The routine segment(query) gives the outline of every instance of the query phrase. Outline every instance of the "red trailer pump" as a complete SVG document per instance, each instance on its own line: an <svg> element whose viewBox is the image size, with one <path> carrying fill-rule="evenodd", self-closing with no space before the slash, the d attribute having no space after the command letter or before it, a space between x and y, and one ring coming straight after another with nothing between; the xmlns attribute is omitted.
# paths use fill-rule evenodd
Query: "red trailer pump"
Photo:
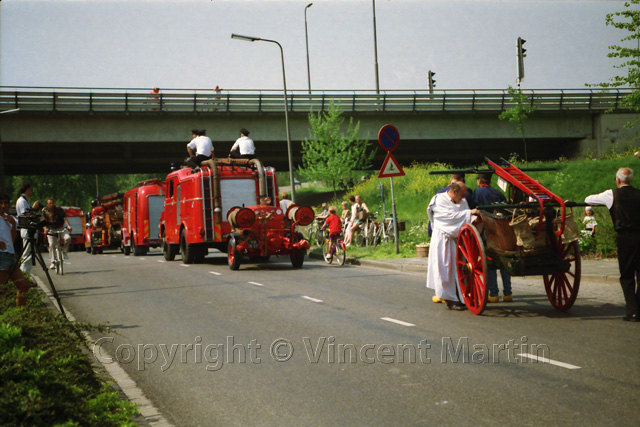
<svg viewBox="0 0 640 427"><path fill-rule="evenodd" d="M161 243L159 232L160 218L164 208L164 197L163 193L164 179L152 179L140 182L135 188L129 190L124 194L123 203L123 219L121 231L121 250L126 256L131 253L135 256L145 255L151 247L159 247Z"/></svg>
<svg viewBox="0 0 640 427"><path fill-rule="evenodd" d="M120 230L122 221L122 203L123 197L122 193L114 193L93 201L90 221L84 232L85 240L85 248L87 252L93 254L102 253L104 248L119 248L121 236Z"/></svg>
<svg viewBox="0 0 640 427"><path fill-rule="evenodd" d="M161 220L160 231L165 259L172 260L179 251L185 263L201 262L208 252L208 248L215 248L223 252L228 252L230 268L237 269L243 256L259 261L267 261L270 255L291 255L293 266L300 267L309 244L294 227L308 225L314 216L312 208L295 206L299 218L290 221L279 207L277 183L273 167L265 168L258 159L218 159L202 163L200 169L183 168L168 174L165 183L165 209Z"/></svg>

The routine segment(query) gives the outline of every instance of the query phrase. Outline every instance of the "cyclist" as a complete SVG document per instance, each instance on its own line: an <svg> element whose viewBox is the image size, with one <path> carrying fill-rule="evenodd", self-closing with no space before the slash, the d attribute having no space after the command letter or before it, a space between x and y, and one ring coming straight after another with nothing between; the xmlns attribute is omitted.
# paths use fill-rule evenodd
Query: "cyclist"
<svg viewBox="0 0 640 427"><path fill-rule="evenodd" d="M321 230L324 231L327 227L329 230L329 238L331 241L331 247L333 248L342 231L342 225L341 218L337 215L337 211L335 206L330 206L328 209L328 215L322 226ZM327 253L326 258L329 259L333 254L331 253Z"/></svg>
<svg viewBox="0 0 640 427"><path fill-rule="evenodd" d="M49 267L51 269L55 269L55 247L58 242L58 238L57 234L51 235L47 233L51 232L64 231L62 235L62 240L64 259L68 259L67 254L71 240L70 237L70 232L73 230L63 209L57 206L56 206L54 198L47 199L47 204L43 211L45 226L45 234L46 232L49 246L49 251L51 263ZM65 222L67 227L66 229L64 228Z"/></svg>

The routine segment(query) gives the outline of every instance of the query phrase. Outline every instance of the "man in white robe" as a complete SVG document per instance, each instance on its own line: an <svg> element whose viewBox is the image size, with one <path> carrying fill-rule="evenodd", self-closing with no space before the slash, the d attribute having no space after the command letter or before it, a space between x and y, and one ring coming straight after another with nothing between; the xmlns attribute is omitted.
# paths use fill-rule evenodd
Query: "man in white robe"
<svg viewBox="0 0 640 427"><path fill-rule="evenodd" d="M426 287L435 290L434 302L445 302L450 309L464 309L464 304L461 300L462 293L458 290L456 267L456 240L461 227L472 222L478 213L477 209L469 209L465 196L467 189L464 183L459 181L451 183L448 192L436 194L431 200L428 206L427 213L433 227L433 233L430 243Z"/></svg>

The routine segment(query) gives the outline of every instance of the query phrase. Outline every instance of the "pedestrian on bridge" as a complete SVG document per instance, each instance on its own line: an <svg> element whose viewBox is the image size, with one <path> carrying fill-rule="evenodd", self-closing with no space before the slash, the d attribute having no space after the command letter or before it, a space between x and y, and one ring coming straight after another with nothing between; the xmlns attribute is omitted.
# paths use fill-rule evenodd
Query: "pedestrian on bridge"
<svg viewBox="0 0 640 427"><path fill-rule="evenodd" d="M640 322L640 190L631 186L634 171L623 167L618 170L615 178L616 188L607 190L601 193L588 196L584 201L590 205L603 205L608 208L612 219L614 228L617 233L616 242L618 253L618 261L620 273L620 282L626 304L626 315L622 320L636 322Z"/></svg>

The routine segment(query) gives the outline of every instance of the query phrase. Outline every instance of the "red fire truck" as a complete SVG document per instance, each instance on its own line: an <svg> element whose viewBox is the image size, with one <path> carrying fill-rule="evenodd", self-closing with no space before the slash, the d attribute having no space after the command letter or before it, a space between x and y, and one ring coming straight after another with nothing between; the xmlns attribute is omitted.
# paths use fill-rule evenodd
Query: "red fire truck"
<svg viewBox="0 0 640 427"><path fill-rule="evenodd" d="M71 238L70 250L81 250L84 246L84 237L85 227L84 214L81 207L72 207L62 206L70 225L73 228L70 234Z"/></svg>
<svg viewBox="0 0 640 427"><path fill-rule="evenodd" d="M158 233L161 215L164 208L164 197L163 193L164 179L152 179L141 182L134 188L125 192L123 200L123 220L121 230L121 250L126 256L131 253L135 256L145 255L151 247L160 247L161 241Z"/></svg>
<svg viewBox="0 0 640 427"><path fill-rule="evenodd" d="M289 255L294 268L301 267L309 244L295 227L307 225L313 221L314 213L310 207L292 206L285 213L279 208L277 183L273 167L265 168L258 159L218 159L214 161L204 162L199 169L184 168L174 171L167 176L165 186L165 209L161 220L160 231L165 259L172 260L179 251L185 263L201 262L208 252L208 248L215 248L228 254L228 261L231 269L238 269L243 256L255 261L266 261L271 256Z"/></svg>
<svg viewBox="0 0 640 427"><path fill-rule="evenodd" d="M121 235L120 231L122 222L122 207L123 197L122 193L113 193L93 201L90 221L84 232L86 252L94 255L103 252L104 248L120 248Z"/></svg>

